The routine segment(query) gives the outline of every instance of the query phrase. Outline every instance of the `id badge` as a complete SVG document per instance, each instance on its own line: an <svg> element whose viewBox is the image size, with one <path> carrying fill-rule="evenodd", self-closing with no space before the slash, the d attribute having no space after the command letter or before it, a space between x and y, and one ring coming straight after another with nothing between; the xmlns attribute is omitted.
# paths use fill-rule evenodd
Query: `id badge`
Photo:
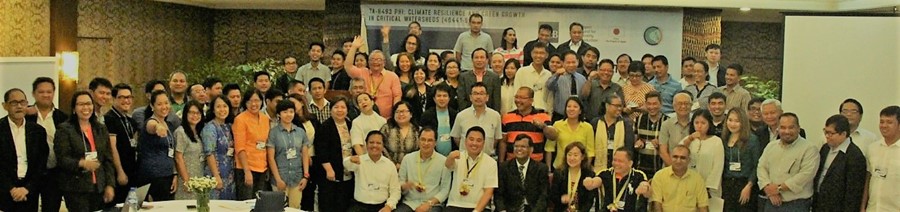
<svg viewBox="0 0 900 212"><path fill-rule="evenodd" d="M226 156L234 156L234 148L228 148L226 154Z"/></svg>
<svg viewBox="0 0 900 212"><path fill-rule="evenodd" d="M607 144L607 149L610 150L614 150L614 140L612 139L608 139Z"/></svg>
<svg viewBox="0 0 900 212"><path fill-rule="evenodd" d="M291 148L287 150L286 155L287 159L293 159L297 158L297 154L296 149L292 148Z"/></svg>
<svg viewBox="0 0 900 212"><path fill-rule="evenodd" d="M132 148L136 148L137 146L137 138L131 138L129 141Z"/></svg>
<svg viewBox="0 0 900 212"><path fill-rule="evenodd" d="M377 185L370 183L368 184L367 185L367 189L371 191L376 191L380 189Z"/></svg>
<svg viewBox="0 0 900 212"><path fill-rule="evenodd" d="M619 201L616 203L617 209L622 210L624 210L625 206L625 201Z"/></svg>
<svg viewBox="0 0 900 212"><path fill-rule="evenodd" d="M173 148L169 148L168 151L168 157L173 158L174 158L174 152L175 152Z"/></svg>
<svg viewBox="0 0 900 212"><path fill-rule="evenodd" d="M449 141L451 140L451 136L448 134L444 134L440 136L440 141Z"/></svg>
<svg viewBox="0 0 900 212"><path fill-rule="evenodd" d="M257 142L256 147L257 150L264 150L265 148L265 143L263 142Z"/></svg>
<svg viewBox="0 0 900 212"><path fill-rule="evenodd" d="M85 160L90 161L97 161L98 159L98 152L94 151L95 152L86 152L85 155Z"/></svg>
<svg viewBox="0 0 900 212"><path fill-rule="evenodd" d="M741 172L741 163L737 162L729 162L729 171Z"/></svg>
<svg viewBox="0 0 900 212"><path fill-rule="evenodd" d="M651 142L647 141L646 143L645 141L644 148L647 150L654 150L656 149L655 145Z"/></svg>

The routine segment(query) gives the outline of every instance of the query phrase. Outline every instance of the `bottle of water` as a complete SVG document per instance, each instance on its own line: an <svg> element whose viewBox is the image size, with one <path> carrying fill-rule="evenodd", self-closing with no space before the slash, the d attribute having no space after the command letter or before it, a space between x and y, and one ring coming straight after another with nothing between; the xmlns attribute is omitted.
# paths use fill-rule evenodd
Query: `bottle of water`
<svg viewBox="0 0 900 212"><path fill-rule="evenodd" d="M140 206L138 206L138 201L136 192L136 188L132 187L129 192L124 206L123 207L122 211L125 212L137 212Z"/></svg>

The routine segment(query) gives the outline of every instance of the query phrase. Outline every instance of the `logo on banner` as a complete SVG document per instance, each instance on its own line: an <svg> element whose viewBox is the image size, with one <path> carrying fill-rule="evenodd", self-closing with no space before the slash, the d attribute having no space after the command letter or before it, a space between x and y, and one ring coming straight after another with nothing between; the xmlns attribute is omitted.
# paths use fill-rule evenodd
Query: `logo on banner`
<svg viewBox="0 0 900 212"><path fill-rule="evenodd" d="M615 27L611 27L608 31L608 34L605 33L607 37L605 41L605 42L610 43L618 43L622 44L627 43L627 39L626 38L623 34L625 34L621 27L613 26Z"/></svg>
<svg viewBox="0 0 900 212"><path fill-rule="evenodd" d="M540 22L538 23L538 27L541 25L546 24L552 27L552 29L554 29L549 40L550 43L559 43L559 33L560 29L559 26L559 22Z"/></svg>

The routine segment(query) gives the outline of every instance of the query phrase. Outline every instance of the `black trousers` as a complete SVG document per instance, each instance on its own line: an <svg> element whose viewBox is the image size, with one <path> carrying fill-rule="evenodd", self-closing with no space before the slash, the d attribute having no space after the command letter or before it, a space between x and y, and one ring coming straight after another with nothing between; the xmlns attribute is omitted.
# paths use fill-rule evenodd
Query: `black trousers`
<svg viewBox="0 0 900 212"><path fill-rule="evenodd" d="M321 165L311 165L309 168L310 179L307 181L307 185L302 192L301 203L301 210L306 211L315 211L315 206L316 190L319 184L321 184L324 179L324 170Z"/></svg>
<svg viewBox="0 0 900 212"><path fill-rule="evenodd" d="M64 197L66 201L66 206L69 212L87 212L100 210L104 209L105 205L102 198L102 193L86 192L65 192Z"/></svg>
<svg viewBox="0 0 900 212"><path fill-rule="evenodd" d="M148 194L152 199L154 201L166 201L174 199L174 193L171 192L171 187L174 179L174 175L167 176L155 178L151 178L147 180L150 185ZM68 205L68 197L67 200L67 207ZM127 195L127 192L124 194Z"/></svg>
<svg viewBox="0 0 900 212"><path fill-rule="evenodd" d="M19 212L30 212L38 210L39 195L40 191L34 190L29 190L26 196L26 201L18 202L14 202L11 195L10 191L0 191L0 211ZM11 186L16 187L24 187L27 182L23 181L17 181Z"/></svg>
<svg viewBox="0 0 900 212"><path fill-rule="evenodd" d="M58 168L54 168L52 169L48 169L43 186L40 193L41 203L41 212L56 212L60 211L61 203L63 195L62 191L60 190L59 183L60 172Z"/></svg>
<svg viewBox="0 0 900 212"><path fill-rule="evenodd" d="M384 208L385 204L386 203L374 204L368 204L359 202L354 200L353 207L352 205L348 211L349 212L377 212L383 208Z"/></svg>
<svg viewBox="0 0 900 212"><path fill-rule="evenodd" d="M234 179L236 190L236 194L237 200L245 200L252 199L256 198L257 191L271 191L271 186L269 183L269 175L264 172L251 172L253 179L253 185L249 186L245 185L244 180L245 178L243 169L235 169L234 173L235 175Z"/></svg>
<svg viewBox="0 0 900 212"><path fill-rule="evenodd" d="M442 212L470 212L474 210L474 208L463 208L451 206L447 206ZM489 212L491 211L489 209L485 209L482 211Z"/></svg>
<svg viewBox="0 0 900 212"><path fill-rule="evenodd" d="M648 176L648 180L652 179L656 172L666 166L663 161L658 155L654 155L644 154L638 153L635 168L643 172Z"/></svg>
<svg viewBox="0 0 900 212"><path fill-rule="evenodd" d="M722 177L722 197L724 200L724 211L741 211L748 212L757 211L757 205L756 201L758 200L756 189L751 187L749 201L744 205L740 205L740 196L743 189L746 185L748 183L747 178Z"/></svg>
<svg viewBox="0 0 900 212"><path fill-rule="evenodd" d="M329 181L325 181L319 185L319 211L328 211L343 212L349 210L350 203L354 202L353 196L354 188L354 180L347 181L337 182ZM342 178L342 174L338 176Z"/></svg>

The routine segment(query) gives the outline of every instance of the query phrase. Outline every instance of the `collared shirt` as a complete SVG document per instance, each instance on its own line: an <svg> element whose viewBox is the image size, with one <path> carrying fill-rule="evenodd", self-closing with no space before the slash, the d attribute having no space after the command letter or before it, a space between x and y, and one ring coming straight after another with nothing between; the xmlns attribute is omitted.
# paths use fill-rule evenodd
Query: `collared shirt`
<svg viewBox="0 0 900 212"><path fill-rule="evenodd" d="M394 72L385 70L377 71L372 71L367 68L359 68L354 66L347 70L349 76L353 78L362 78L366 85L366 92L375 97L375 103L379 109L378 113L383 117L390 118L392 114L392 108L393 104L400 101L402 97L401 83L399 77Z"/></svg>
<svg viewBox="0 0 900 212"><path fill-rule="evenodd" d="M747 109L750 101L752 97L750 93L744 88L740 84L736 84L733 88L729 88L727 85L719 87L719 91L726 95L726 110L730 110L732 108L736 108Z"/></svg>
<svg viewBox="0 0 900 212"><path fill-rule="evenodd" d="M586 81L585 77L579 73L575 72L576 73L566 73L562 75L553 74L546 82L547 83L546 87L554 94L555 98L553 103L554 113L565 114L566 103L569 96L579 96L581 89ZM571 93L572 87L573 78L574 76L575 88L575 94Z"/></svg>
<svg viewBox="0 0 900 212"><path fill-rule="evenodd" d="M775 141L768 144L760 158L757 171L759 187L762 188L770 184L785 184L790 190L781 191L782 200L786 202L799 199L804 199L812 197L813 193L813 184L818 165L820 158L817 147L810 142L799 136L792 144L785 144L780 140Z"/></svg>
<svg viewBox="0 0 900 212"><path fill-rule="evenodd" d="M351 141L352 145L361 145L365 146L365 138L370 131L377 131L381 129L381 127L385 125L387 120L376 113L373 112L370 116L362 113L355 119L351 122L353 127L350 131L351 137Z"/></svg>
<svg viewBox="0 0 900 212"><path fill-rule="evenodd" d="M873 143L875 143L879 136L877 136L870 131L862 128L858 128L850 134L850 138L851 138L853 143L857 145L861 150L866 157L868 153L867 148Z"/></svg>
<svg viewBox="0 0 900 212"><path fill-rule="evenodd" d="M685 78L681 78L678 82L682 85L682 89L684 89L689 86L693 84L688 82L687 81Z"/></svg>
<svg viewBox="0 0 900 212"><path fill-rule="evenodd" d="M316 105L314 100L310 102L308 106L310 113L312 113L317 119L320 123L324 123L327 119L331 117L331 107L330 102L326 99L324 99L324 105L321 109L320 107Z"/></svg>
<svg viewBox="0 0 900 212"><path fill-rule="evenodd" d="M460 55L461 61L460 60L461 65L460 70L469 70L473 69L472 53L475 49L482 48L489 50L494 49L492 37L487 33L481 30L478 34L474 34L473 35L471 31L461 32L457 39L455 45L453 49L456 53Z"/></svg>
<svg viewBox="0 0 900 212"><path fill-rule="evenodd" d="M663 121L659 135L659 139L660 145L666 145L670 154L674 149L674 148L683 138L687 137L690 133L690 121L686 121L686 125L682 125L678 123L678 117L673 117Z"/></svg>
<svg viewBox="0 0 900 212"><path fill-rule="evenodd" d="M549 109L547 94L546 83L553 74L545 68L538 72L533 66L529 65L528 66L524 66L518 69L513 85L517 88L524 87L529 87L534 91L533 106L540 109Z"/></svg>
<svg viewBox="0 0 900 212"><path fill-rule="evenodd" d="M569 45L569 49L576 52L577 53L580 48L580 47L583 43L583 41L577 42L577 43L573 41L570 40ZM579 57L581 56L580 54Z"/></svg>
<svg viewBox="0 0 900 212"><path fill-rule="evenodd" d="M686 172L683 176L679 177L675 174L671 166L661 169L653 178L651 186L653 191L652 201L661 203L664 211L697 211L697 208L708 207L708 196L704 181L699 173L691 169L686 170Z"/></svg>
<svg viewBox="0 0 900 212"><path fill-rule="evenodd" d="M714 85L716 85L718 82L718 71L721 64L718 64L715 66L710 65L709 67L708 74L707 72L708 80L706 80Z"/></svg>
<svg viewBox="0 0 900 212"><path fill-rule="evenodd" d="M299 184L303 176L303 148L311 147L311 142L306 136L305 130L292 124L291 130L286 129L283 124L279 123L269 131L269 135L270 141L266 144L268 148L274 149L275 153L274 157L281 179L286 183L288 187L293 187Z"/></svg>
<svg viewBox="0 0 900 212"><path fill-rule="evenodd" d="M496 161L487 154L482 153L476 158L469 157L468 152L462 151L459 159L455 159L455 167L450 169L454 176L452 184L450 188L448 206L464 208L475 208L480 200L485 188L496 188L499 186L498 171L498 165ZM464 182L468 182L469 191L467 195L460 194L461 188Z"/></svg>
<svg viewBox="0 0 900 212"><path fill-rule="evenodd" d="M38 125L42 126L45 130L47 135L47 141L49 149L49 153L48 157L47 168L50 169L55 168L57 164L56 155L54 149L54 141L53 143L55 137L56 129L55 121L53 117L53 113L55 112L56 108L52 108L45 118L38 112L36 121Z"/></svg>
<svg viewBox="0 0 900 212"><path fill-rule="evenodd" d="M548 152L556 152L553 168L562 168L565 161L565 147L572 143L579 142L583 144L586 148L587 157L594 157L596 153L595 146L595 131L591 124L583 121L579 123L576 129L571 129L567 120L563 119L555 122L553 126L558 132L558 136L556 140L547 141L547 145L544 146L544 150Z"/></svg>
<svg viewBox="0 0 900 212"><path fill-rule="evenodd" d="M400 182L410 182L423 187L425 189L421 192L414 187L409 189L405 194L403 198L403 203L411 208L417 208L424 202L434 198L441 202L446 202L450 190L451 178L451 172L443 167L446 157L435 152L427 159L421 159L420 150L404 156L399 173L399 178Z"/></svg>
<svg viewBox="0 0 900 212"><path fill-rule="evenodd" d="M28 166L27 152L26 143L26 139L25 122L24 119L21 126L16 125L11 118L7 118L8 120L11 132L12 132L13 142L15 146L15 150L17 157L17 177L24 178L27 172Z"/></svg>
<svg viewBox="0 0 900 212"><path fill-rule="evenodd" d="M820 178L816 180L821 184L827 174L828 171L834 159L835 159L839 152L842 152L846 154L848 147L851 142L849 138L844 141L836 148L830 148L823 167L822 173L820 177Z"/></svg>
<svg viewBox="0 0 900 212"><path fill-rule="evenodd" d="M331 82L331 72L330 68L318 62L315 68L312 63L308 63L298 68L295 79L302 82L309 87L309 81L315 78L319 78L326 82Z"/></svg>
<svg viewBox="0 0 900 212"><path fill-rule="evenodd" d="M685 90L679 82L675 80L669 75L666 82L659 82L659 78L654 79L649 82L660 94L661 106L661 111L666 114L674 112L673 104L674 96L678 91Z"/></svg>
<svg viewBox="0 0 900 212"><path fill-rule="evenodd" d="M388 158L381 156L377 161L373 161L368 154L359 155L359 164L351 162L351 157L348 157L343 160L344 168L354 173L355 184L355 188L353 196L356 201L366 204L379 204L384 203L385 205L395 209L401 197L401 192L397 169L394 163Z"/></svg>
<svg viewBox="0 0 900 212"><path fill-rule="evenodd" d="M708 109L708 99L710 95L718 90L714 84L707 82L705 86L691 85L684 89L685 90L692 94L693 100L693 104L692 109Z"/></svg>
<svg viewBox="0 0 900 212"><path fill-rule="evenodd" d="M657 149L650 142L654 139L658 139L661 131L663 122L669 119L669 117L663 114L659 114L659 117L654 121L649 114L645 112L640 115L637 119L635 125L637 135L636 139L642 139L645 143L644 148L639 149L638 152L642 154L651 155L658 155Z"/></svg>
<svg viewBox="0 0 900 212"><path fill-rule="evenodd" d="M533 124L533 121L538 121L547 125L551 124L551 116L542 110L537 109L532 107L530 114L520 114L518 110L506 113L502 116L502 128L506 136L502 141L507 143L506 154L507 152L506 159L511 160L515 158L514 151L514 147L515 139L518 135L523 134L527 135L532 138L534 145L534 150L530 158L539 161L543 161L545 144L546 142L542 129Z"/></svg>
<svg viewBox="0 0 900 212"><path fill-rule="evenodd" d="M694 139L689 145L691 161L690 162L690 167L698 172L705 182L706 187L715 190L720 190L725 161L724 146L721 139L715 135L711 135L704 140L698 140ZM680 144L686 141L683 138Z"/></svg>
<svg viewBox="0 0 900 212"><path fill-rule="evenodd" d="M868 211L900 211L900 202L896 199L900 194L900 177L900 149L900 142L895 142L891 145L887 145L883 137L867 147L868 155L868 170L871 175L869 183L869 192Z"/></svg>
<svg viewBox="0 0 900 212"><path fill-rule="evenodd" d="M504 61L506 61L510 59L515 59L520 62L520 66L524 61L524 53L521 49L515 48L509 49L507 50L500 47L496 49L495 48L494 52L502 54L504 57Z"/></svg>
<svg viewBox="0 0 900 212"><path fill-rule="evenodd" d="M495 147L495 141L503 138L501 123L501 116L493 109L486 107L484 113L477 116L474 106L459 112L454 123L455 123L451 131L451 137L459 139L461 143L465 143L466 136L465 135L470 127L479 126L484 129L486 134L485 137L483 152L492 156L496 154Z"/></svg>
<svg viewBox="0 0 900 212"><path fill-rule="evenodd" d="M233 124L232 129L234 139L235 159L239 160L237 156L242 152L246 151L248 163L249 167L243 167L242 163L238 161L235 165L239 169L249 168L253 172L264 172L268 169L265 146L268 138L270 128L268 116L261 114L256 117L249 112L245 111L236 117Z"/></svg>
<svg viewBox="0 0 900 212"><path fill-rule="evenodd" d="M627 74L624 76L618 73L615 73L611 81L620 86L624 86L628 84L628 78Z"/></svg>
<svg viewBox="0 0 900 212"><path fill-rule="evenodd" d="M616 95L620 97L624 98L624 93L622 87L619 85L611 82L606 88L602 87L599 80L592 80L588 82L591 86L589 95L585 95L582 93L581 97L586 106L583 112L586 120L592 120L595 118L600 116L600 109L599 105L602 105L606 98L611 95ZM589 105L594 105L590 107L586 107Z"/></svg>
<svg viewBox="0 0 900 212"><path fill-rule="evenodd" d="M633 106L639 107L643 105L645 101L646 94L656 89L648 83L642 82L641 81L639 85L635 86L630 83L627 85L623 85L623 89L625 96L624 101L625 99L626 106L635 105Z"/></svg>

